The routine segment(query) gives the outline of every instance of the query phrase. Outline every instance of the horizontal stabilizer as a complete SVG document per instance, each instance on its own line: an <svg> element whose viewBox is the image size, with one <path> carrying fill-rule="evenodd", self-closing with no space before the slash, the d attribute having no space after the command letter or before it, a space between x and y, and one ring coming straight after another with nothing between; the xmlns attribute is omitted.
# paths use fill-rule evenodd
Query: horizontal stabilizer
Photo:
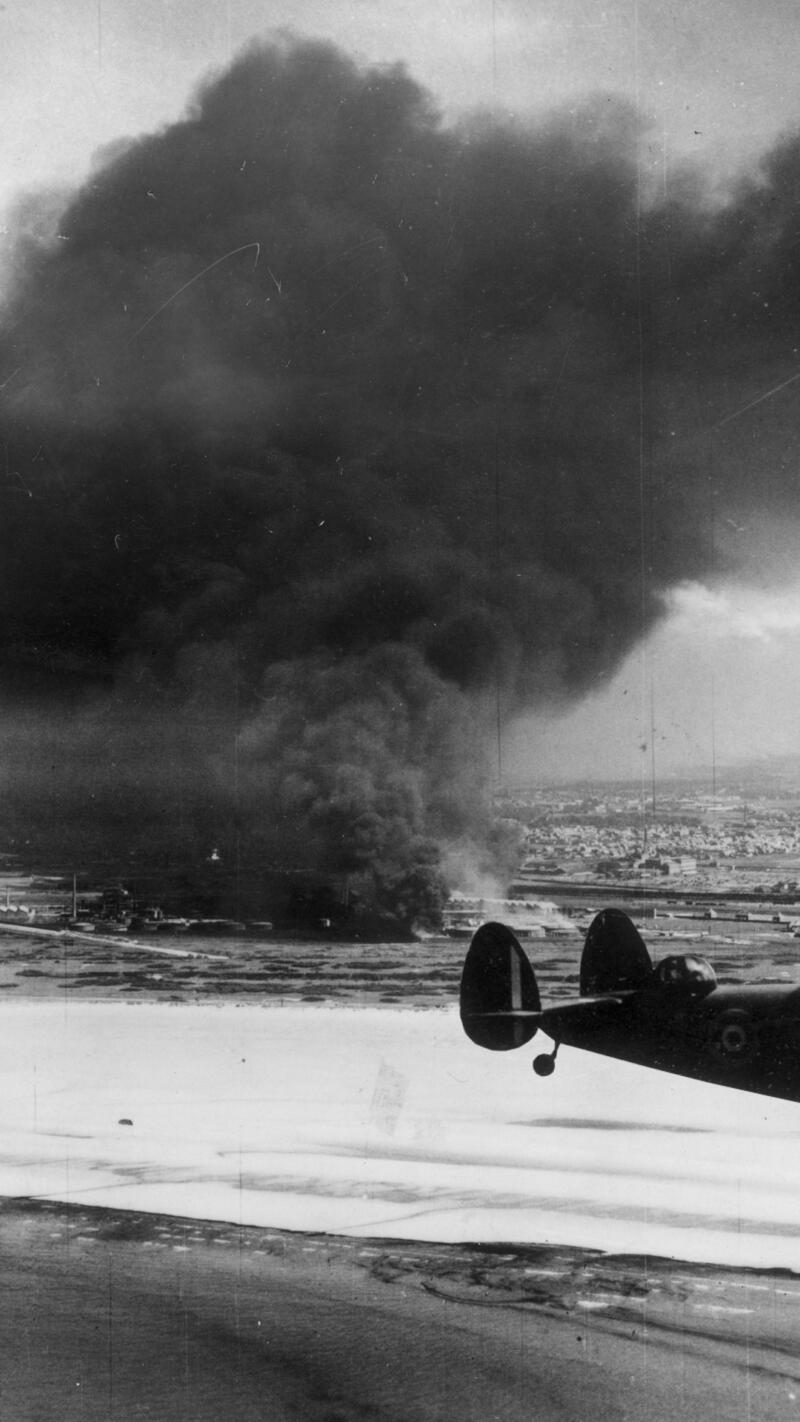
<svg viewBox="0 0 800 1422"><path fill-rule="evenodd" d="M477 1044L491 1050L502 1051L522 1046L535 1035L541 1007L534 971L511 929L499 923L486 923L473 936L463 968L460 995L461 1020L467 1035Z"/></svg>
<svg viewBox="0 0 800 1422"><path fill-rule="evenodd" d="M607 908L596 915L587 933L580 966L580 993L582 997L640 987L651 974L653 965L646 946L629 916L619 909Z"/></svg>
<svg viewBox="0 0 800 1422"><path fill-rule="evenodd" d="M605 994L559 1003L539 1014L539 1024L544 1032L558 1042L573 1042L575 1031L583 1035L625 1020L628 1000L633 994L628 991L617 994ZM576 1045L590 1045L586 1042L576 1041Z"/></svg>

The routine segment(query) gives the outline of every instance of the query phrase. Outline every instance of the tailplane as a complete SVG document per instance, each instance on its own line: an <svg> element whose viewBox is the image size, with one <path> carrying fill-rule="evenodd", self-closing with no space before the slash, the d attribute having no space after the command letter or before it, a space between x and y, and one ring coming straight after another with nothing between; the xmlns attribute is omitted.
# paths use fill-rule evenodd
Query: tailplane
<svg viewBox="0 0 800 1422"><path fill-rule="evenodd" d="M473 938L463 968L460 993L461 1020L467 1035L478 1045L496 1051L510 1050L525 1044L535 1035L541 1008L540 998L533 968L512 931L502 924L489 922L478 929Z"/></svg>

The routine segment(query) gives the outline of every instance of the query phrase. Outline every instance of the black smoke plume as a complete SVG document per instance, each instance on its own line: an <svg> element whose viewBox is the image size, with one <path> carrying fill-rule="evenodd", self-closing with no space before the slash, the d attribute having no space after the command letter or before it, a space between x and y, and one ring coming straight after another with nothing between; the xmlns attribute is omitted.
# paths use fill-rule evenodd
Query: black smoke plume
<svg viewBox="0 0 800 1422"><path fill-rule="evenodd" d="M787 142L758 177L714 209L688 176L667 199L647 200L637 181L637 124L624 104L600 97L533 130L485 118L449 130L404 69L361 69L329 45L284 40L254 46L200 90L181 123L107 151L46 241L28 220L17 244L0 340L3 453L0 652L5 690L6 814L18 830L89 855L102 847L201 863L205 856L354 877L367 897L409 919L436 910L440 846L480 832L488 740L498 721L542 700L577 695L609 673L658 614L665 588L710 566L712 537L705 430L797 359L797 143ZM783 421L769 499L792 499L785 469L797 424ZM747 458L739 451L716 507L750 498Z"/></svg>

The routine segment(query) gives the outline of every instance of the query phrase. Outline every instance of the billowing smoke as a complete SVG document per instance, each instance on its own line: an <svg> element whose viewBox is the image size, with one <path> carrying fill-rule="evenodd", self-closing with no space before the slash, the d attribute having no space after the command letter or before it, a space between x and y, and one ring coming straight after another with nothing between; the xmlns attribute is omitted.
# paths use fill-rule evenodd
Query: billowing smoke
<svg viewBox="0 0 800 1422"><path fill-rule="evenodd" d="M797 146L787 143L759 179L713 210L688 178L669 200L644 202L637 186L637 126L625 105L601 97L532 131L488 119L445 130L427 97L401 69L362 70L326 44L283 41L253 47L199 92L182 123L107 151L45 241L27 210L0 339L3 450L0 653L5 673L6 812L85 842L157 844L164 857L209 853L356 877L367 897L410 918L436 904L442 845L479 832L488 741L499 720L543 699L575 695L607 674L658 614L664 589L708 569L712 533L705 443L695 436L748 396L755 351L762 382L797 360ZM738 508L750 485L740 457L728 502ZM791 425L772 477L780 482Z"/></svg>

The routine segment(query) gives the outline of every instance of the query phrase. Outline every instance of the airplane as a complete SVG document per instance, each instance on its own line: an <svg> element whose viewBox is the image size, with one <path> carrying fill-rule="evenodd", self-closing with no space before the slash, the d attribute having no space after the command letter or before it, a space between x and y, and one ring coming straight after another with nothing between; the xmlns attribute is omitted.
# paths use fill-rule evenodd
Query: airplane
<svg viewBox="0 0 800 1422"><path fill-rule="evenodd" d="M464 962L460 990L460 1017L467 1036L480 1047L502 1052L528 1044L540 1028L554 1043L553 1051L535 1056L533 1070L543 1078L552 1074L562 1044L663 1071L800 1103L800 986L720 985L709 961L696 955L670 955L654 966L647 948L631 919L621 910L608 907L596 915L589 928L581 956L578 999L543 1009L533 968L510 927L488 921L476 931Z"/></svg>

